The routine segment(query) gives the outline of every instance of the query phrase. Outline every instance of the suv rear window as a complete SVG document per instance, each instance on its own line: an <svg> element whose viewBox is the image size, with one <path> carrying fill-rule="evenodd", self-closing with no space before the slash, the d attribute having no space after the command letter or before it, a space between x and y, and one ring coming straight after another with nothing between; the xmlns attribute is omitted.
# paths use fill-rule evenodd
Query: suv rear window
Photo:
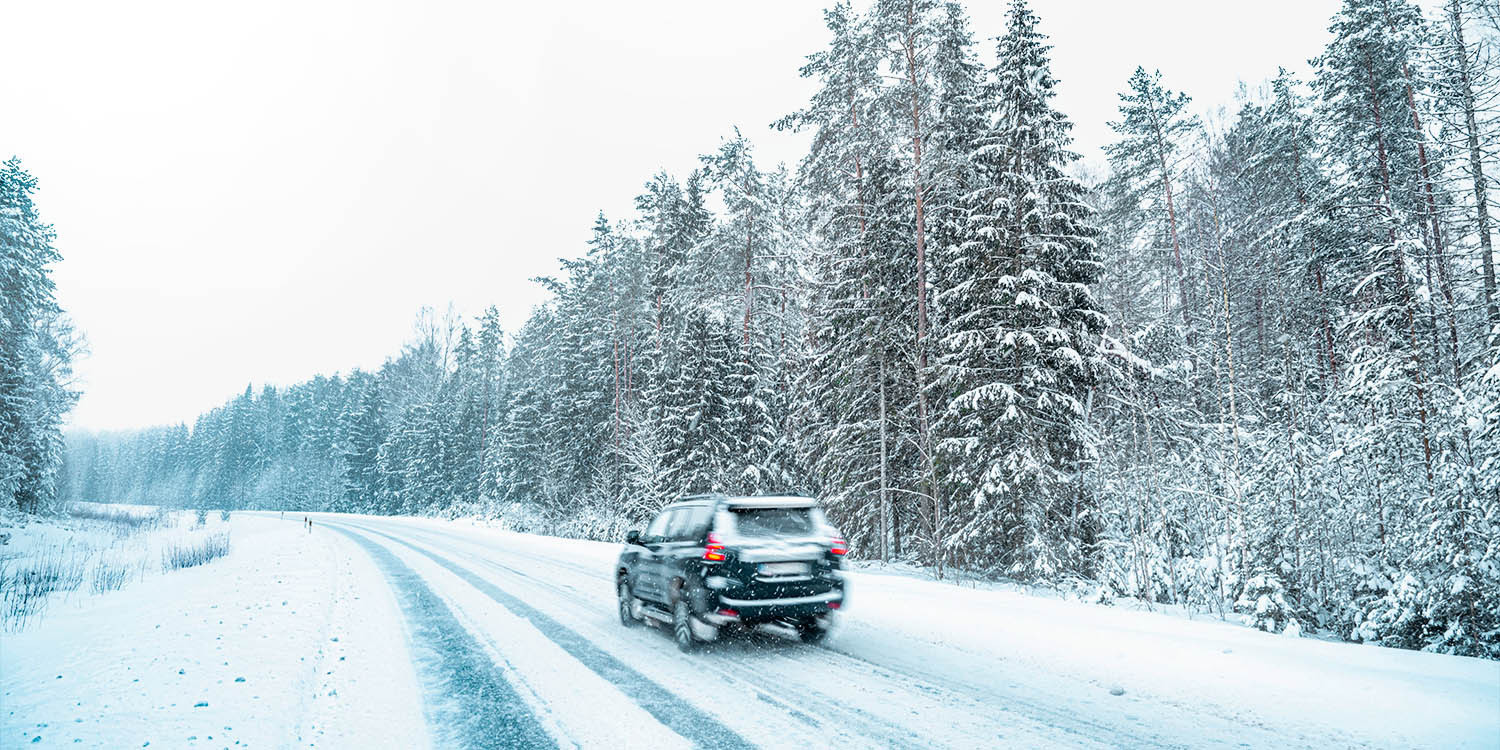
<svg viewBox="0 0 1500 750"><path fill-rule="evenodd" d="M673 517L665 534L670 541L699 541L705 532L712 508L706 505L693 505L680 508Z"/></svg>
<svg viewBox="0 0 1500 750"><path fill-rule="evenodd" d="M737 508L730 507L728 512L734 523L734 532L742 536L752 537L805 536L813 534L816 527L816 521L811 507L789 508L759 508L755 507Z"/></svg>

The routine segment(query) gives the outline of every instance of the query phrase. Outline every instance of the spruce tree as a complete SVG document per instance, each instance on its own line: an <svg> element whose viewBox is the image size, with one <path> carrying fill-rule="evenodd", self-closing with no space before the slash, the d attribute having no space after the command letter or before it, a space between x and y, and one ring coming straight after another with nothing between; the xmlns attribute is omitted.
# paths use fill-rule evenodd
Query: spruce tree
<svg viewBox="0 0 1500 750"><path fill-rule="evenodd" d="M1009 574L1030 579L1051 579L1062 573L1088 573L1087 547L1092 543L1092 500L1083 495L1080 474L1093 449L1086 425L1086 404L1099 367L1098 339L1107 322L1091 292L1101 273L1091 209L1085 203L1085 188L1065 171L1077 157L1069 148L1071 123L1051 106L1055 83L1050 71L1048 47L1025 0L1011 3L1007 33L1000 38L994 88L998 114L974 145L975 188L966 198L968 213L963 242L950 269L956 280L944 292L943 305L953 311L940 360L940 390L952 395L940 423L943 476L957 499L955 545L982 560L998 561Z"/></svg>
<svg viewBox="0 0 1500 750"><path fill-rule="evenodd" d="M357 400L343 416L340 442L343 483L342 500L335 509L348 512L373 512L376 508L374 502L381 488L378 466L379 450L385 439L384 405L378 386L367 376L350 382L350 387L357 395Z"/></svg>
<svg viewBox="0 0 1500 750"><path fill-rule="evenodd" d="M77 395L67 388L71 359L77 345L56 301L49 267L61 259L52 244L56 236L51 226L43 223L32 199L38 183L14 157L0 166L0 413L0 501L27 513L36 513L53 504L64 445L60 424Z"/></svg>

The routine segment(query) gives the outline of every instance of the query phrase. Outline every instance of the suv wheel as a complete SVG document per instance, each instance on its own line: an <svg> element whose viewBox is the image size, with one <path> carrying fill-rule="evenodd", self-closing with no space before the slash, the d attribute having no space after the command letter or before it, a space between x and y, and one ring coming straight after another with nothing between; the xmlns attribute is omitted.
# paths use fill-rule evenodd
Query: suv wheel
<svg viewBox="0 0 1500 750"><path fill-rule="evenodd" d="M823 643L828 638L830 630L827 624L819 618L807 618L797 623L796 629L800 639L805 643L817 645Z"/></svg>
<svg viewBox="0 0 1500 750"><path fill-rule="evenodd" d="M692 631L691 614L685 597L679 597L673 607L673 628L674 638L680 651L687 653L693 651L698 644Z"/></svg>
<svg viewBox="0 0 1500 750"><path fill-rule="evenodd" d="M627 578L621 576L618 583L618 606L621 623L629 628L636 625L638 621L634 613L635 599Z"/></svg>

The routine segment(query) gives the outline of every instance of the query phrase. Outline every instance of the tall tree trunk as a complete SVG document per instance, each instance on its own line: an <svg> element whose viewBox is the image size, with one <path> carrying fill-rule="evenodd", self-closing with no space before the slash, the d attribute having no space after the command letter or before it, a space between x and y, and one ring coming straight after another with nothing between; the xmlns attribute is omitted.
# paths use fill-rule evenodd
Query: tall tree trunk
<svg viewBox="0 0 1500 750"><path fill-rule="evenodd" d="M885 352L882 340L877 342L878 349L878 388L880 431L880 478L879 491L881 543L880 550L882 561L887 562L891 559L891 509L888 485L888 431Z"/></svg>
<svg viewBox="0 0 1500 750"><path fill-rule="evenodd" d="M753 279L752 275L753 253L753 209L751 205L751 186L747 177L743 188L746 198L746 216L745 277L743 336L743 357L749 362L750 329L753 310Z"/></svg>
<svg viewBox="0 0 1500 750"><path fill-rule="evenodd" d="M917 320L916 325L916 386L917 390L919 443L927 474L927 487L932 507L933 561L940 579L944 570L940 536L943 526L943 508L935 484L935 468L932 455L925 381L927 366L926 338L927 322L924 185L922 171L924 138L922 130L916 47L916 23L914 1L908 0L903 41L911 99L915 223Z"/></svg>
<svg viewBox="0 0 1500 750"><path fill-rule="evenodd" d="M1186 272L1181 250L1175 213L1174 198L1162 127L1153 104L1148 101L1152 116L1152 127L1161 174L1163 191L1168 211L1169 229L1179 290L1179 302L1186 334L1191 341L1190 295Z"/></svg>
<svg viewBox="0 0 1500 750"><path fill-rule="evenodd" d="M1224 316L1224 341L1228 379L1228 394L1232 456L1231 466L1233 485L1232 492L1235 508L1239 554L1238 569L1243 572L1245 568L1243 543L1246 530L1240 474L1240 450L1238 436L1236 371L1235 367L1227 261L1224 252L1218 202L1218 188L1216 184L1210 186L1215 243L1220 267L1219 284Z"/></svg>

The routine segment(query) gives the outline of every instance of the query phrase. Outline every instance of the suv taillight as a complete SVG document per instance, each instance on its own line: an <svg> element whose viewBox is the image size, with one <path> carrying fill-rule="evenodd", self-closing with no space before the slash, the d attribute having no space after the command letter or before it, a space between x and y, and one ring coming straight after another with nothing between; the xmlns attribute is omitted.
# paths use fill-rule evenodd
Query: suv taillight
<svg viewBox="0 0 1500 750"><path fill-rule="evenodd" d="M710 532L707 537L703 556L703 560L708 561L721 561L725 560L724 545L715 533Z"/></svg>
<svg viewBox="0 0 1500 750"><path fill-rule="evenodd" d="M841 536L833 536L830 540L831 547L829 553L840 556L845 555L848 551L848 547L846 542Z"/></svg>

